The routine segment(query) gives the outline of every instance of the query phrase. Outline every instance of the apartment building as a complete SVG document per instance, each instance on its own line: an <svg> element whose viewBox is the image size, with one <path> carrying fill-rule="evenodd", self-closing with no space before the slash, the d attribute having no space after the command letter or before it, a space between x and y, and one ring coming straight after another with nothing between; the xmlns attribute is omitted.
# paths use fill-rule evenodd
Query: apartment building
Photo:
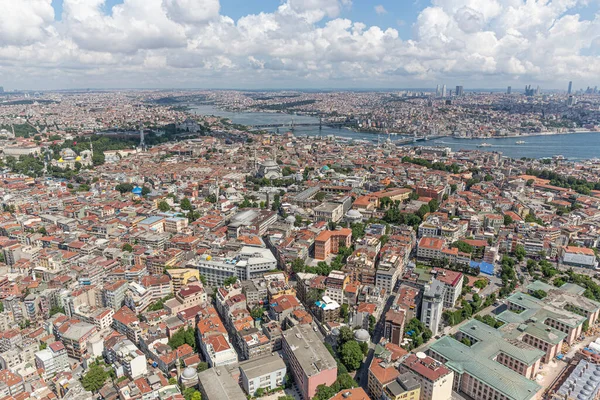
<svg viewBox="0 0 600 400"><path fill-rule="evenodd" d="M421 315L420 320L431 330L433 335L437 335L442 314L444 299L444 284L441 282L434 279L431 285L426 285L422 298Z"/></svg>
<svg viewBox="0 0 600 400"><path fill-rule="evenodd" d="M49 344L47 348L39 351L35 353L35 361L37 369L43 369L42 377L46 380L52 377L58 373L67 370L69 366L67 351L64 345L60 342L54 342Z"/></svg>
<svg viewBox="0 0 600 400"><path fill-rule="evenodd" d="M399 372L404 373L411 372L420 385L420 400L452 400L452 393L454 377L454 372L446 367L440 362L420 352L415 354L410 354L399 364Z"/></svg>
<svg viewBox="0 0 600 400"><path fill-rule="evenodd" d="M299 325L283 332L283 340L282 345L284 353L288 363L288 367L299 389L303 400L308 400L313 398L317 390L317 386L323 384L328 386L333 384L337 378L337 365L335 360L331 355L322 342L310 326Z"/></svg>
<svg viewBox="0 0 600 400"><path fill-rule="evenodd" d="M443 283L444 287L444 299L443 308L451 308L455 307L457 301L461 294L463 286L464 278L463 274L460 272L444 269L438 269L432 269L432 274L435 278L437 280Z"/></svg>
<svg viewBox="0 0 600 400"><path fill-rule="evenodd" d="M241 374L241 378L242 386L248 395L253 396L259 388L268 390L272 390L283 385L287 369L282 357L279 353L272 353L266 356L242 362L239 366Z"/></svg>
<svg viewBox="0 0 600 400"><path fill-rule="evenodd" d="M351 244L352 230L348 228L342 228L334 231L326 230L321 232L315 239L315 254L314 258L318 260L325 260L331 254L337 254L340 244L346 247L350 247Z"/></svg>

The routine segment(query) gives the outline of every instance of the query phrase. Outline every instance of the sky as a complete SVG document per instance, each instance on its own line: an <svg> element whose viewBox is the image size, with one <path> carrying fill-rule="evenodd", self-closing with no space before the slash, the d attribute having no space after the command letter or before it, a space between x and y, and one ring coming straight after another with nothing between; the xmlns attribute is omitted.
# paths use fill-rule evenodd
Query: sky
<svg viewBox="0 0 600 400"><path fill-rule="evenodd" d="M528 84L550 89L565 89L571 79L576 89L600 85L600 0L0 0L0 85L7 89L146 88L236 88L247 89L310 88L314 89L359 88L396 89L462 85L466 88L521 88Z"/></svg>

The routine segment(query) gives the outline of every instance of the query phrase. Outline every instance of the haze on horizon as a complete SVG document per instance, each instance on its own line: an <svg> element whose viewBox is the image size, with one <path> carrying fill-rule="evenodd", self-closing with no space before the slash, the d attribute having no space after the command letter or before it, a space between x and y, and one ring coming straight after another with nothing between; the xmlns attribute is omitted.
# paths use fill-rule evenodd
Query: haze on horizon
<svg viewBox="0 0 600 400"><path fill-rule="evenodd" d="M516 90L530 84L549 89L565 89L572 79L575 89L598 85L600 74L600 0L290 0L0 0L0 85L7 89L134 88L228 88L232 89L319 88L416 88L463 85L466 90L473 88L501 88L510 85Z"/></svg>

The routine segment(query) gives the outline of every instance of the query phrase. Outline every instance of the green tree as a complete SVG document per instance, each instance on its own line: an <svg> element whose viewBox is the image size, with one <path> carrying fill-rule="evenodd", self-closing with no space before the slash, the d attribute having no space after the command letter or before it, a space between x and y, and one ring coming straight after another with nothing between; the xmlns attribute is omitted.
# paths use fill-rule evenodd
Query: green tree
<svg viewBox="0 0 600 400"><path fill-rule="evenodd" d="M439 206L438 201L435 199L433 199L429 201L428 205L430 209L431 212L436 212Z"/></svg>
<svg viewBox="0 0 600 400"><path fill-rule="evenodd" d="M196 348L196 344L194 332L194 327L190 327L186 329L184 328L179 329L171 338L168 342L168 345L174 350L183 345L187 344L194 349Z"/></svg>
<svg viewBox="0 0 600 400"><path fill-rule="evenodd" d="M86 374L82 379L82 384L85 390L89 391L93 393L97 393L104 385L109 376L102 366L97 364L91 364L90 368Z"/></svg>
<svg viewBox="0 0 600 400"><path fill-rule="evenodd" d="M223 287L226 287L235 284L238 280L237 276L233 276L226 278L223 282Z"/></svg>
<svg viewBox="0 0 600 400"><path fill-rule="evenodd" d="M359 344L354 340L350 340L343 345L340 354L340 359L349 371L353 371L359 368L361 363L363 359L363 353L361 348Z"/></svg>
<svg viewBox="0 0 600 400"><path fill-rule="evenodd" d="M187 211L192 210L192 205L190 200L186 197L185 197L181 200L180 205L181 209Z"/></svg>
<svg viewBox="0 0 600 400"><path fill-rule="evenodd" d="M359 343L359 344L364 356L366 357L368 353L369 350L368 343L364 342Z"/></svg>
<svg viewBox="0 0 600 400"><path fill-rule="evenodd" d="M346 343L354 339L354 333L351 328L347 327L348 326L344 326L340 328L338 339L338 346L341 347Z"/></svg>
<svg viewBox="0 0 600 400"><path fill-rule="evenodd" d="M526 255L526 251L523 245L517 245L515 248L514 254L516 258L517 258L520 263L521 260L522 262Z"/></svg>
<svg viewBox="0 0 600 400"><path fill-rule="evenodd" d="M201 372L207 370L209 368L208 363L204 362L199 362L197 366L197 372Z"/></svg>
<svg viewBox="0 0 600 400"><path fill-rule="evenodd" d="M328 400L336 394L338 392L332 387L330 387L322 384L317 386L317 391L315 395L312 400Z"/></svg>
<svg viewBox="0 0 600 400"><path fill-rule="evenodd" d="M295 273L304 272L305 268L305 264L303 260L299 258L297 258L293 260L291 264L292 271Z"/></svg>
<svg viewBox="0 0 600 400"><path fill-rule="evenodd" d="M173 377L170 377L168 381L169 385L176 385L177 383L177 379Z"/></svg>
<svg viewBox="0 0 600 400"><path fill-rule="evenodd" d="M334 385L337 386L338 391L358 387L358 385L356 381L347 373L339 374Z"/></svg>
<svg viewBox="0 0 600 400"><path fill-rule="evenodd" d="M122 251L131 252L133 252L133 248L130 243L125 243L122 247Z"/></svg>
<svg viewBox="0 0 600 400"><path fill-rule="evenodd" d="M349 314L348 308L348 304L345 303L341 305L340 312L340 316L344 321L348 318Z"/></svg>
<svg viewBox="0 0 600 400"><path fill-rule="evenodd" d="M265 310L263 307L259 306L255 306L251 311L251 316L256 320L263 317Z"/></svg>
<svg viewBox="0 0 600 400"><path fill-rule="evenodd" d="M65 311L63 307L59 306L55 306L50 309L49 314L51 316L53 316L59 313L65 314Z"/></svg>
<svg viewBox="0 0 600 400"><path fill-rule="evenodd" d="M169 204L165 201L164 200L158 203L158 209L162 212L167 212L171 209L170 208Z"/></svg>
<svg viewBox="0 0 600 400"><path fill-rule="evenodd" d="M532 296L538 298L538 299L542 299L546 297L547 295L547 293L543 290L539 289L532 292Z"/></svg>
<svg viewBox="0 0 600 400"><path fill-rule="evenodd" d="M421 206L417 212L417 216L418 216L422 219L427 214L431 212L430 207L427 205L425 204Z"/></svg>
<svg viewBox="0 0 600 400"><path fill-rule="evenodd" d="M513 223L513 219L512 218L510 215L504 215L504 225L507 226L512 224Z"/></svg>

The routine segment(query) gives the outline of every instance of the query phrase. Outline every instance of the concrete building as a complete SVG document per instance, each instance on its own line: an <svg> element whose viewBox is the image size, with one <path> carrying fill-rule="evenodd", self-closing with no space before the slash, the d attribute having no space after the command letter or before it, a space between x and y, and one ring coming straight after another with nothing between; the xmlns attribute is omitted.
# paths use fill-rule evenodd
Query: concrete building
<svg viewBox="0 0 600 400"><path fill-rule="evenodd" d="M400 375L393 381L386 385L381 396L383 400L419 400L421 391L420 390L421 386L419 381L413 373L406 372Z"/></svg>
<svg viewBox="0 0 600 400"><path fill-rule="evenodd" d="M81 360L84 358L87 353L87 343L97 331L96 327L91 324L83 322L79 322L71 325L62 335L62 341L67 351L68 356Z"/></svg>
<svg viewBox="0 0 600 400"><path fill-rule="evenodd" d="M453 389L474 398L485 400L501 399L522 400L528 400L534 397L541 388L535 381L531 380L539 368L544 352L529 346L517 346L503 339L500 332L485 324L475 320L471 320L465 325L461 327L456 339L450 336L444 336L430 346L428 353L434 359L444 364L455 373ZM460 341L466 338L470 341L471 347Z"/></svg>
<svg viewBox="0 0 600 400"><path fill-rule="evenodd" d="M421 316L420 320L432 331L433 336L437 335L442 314L444 297L444 284L441 282L434 279L431 285L426 285L425 290L422 297Z"/></svg>
<svg viewBox="0 0 600 400"><path fill-rule="evenodd" d="M463 274L460 272L443 269L433 269L431 274L435 276L435 279L443 283L444 287L444 299L443 308L451 308L455 307L457 301L461 294L463 286L464 278Z"/></svg>
<svg viewBox="0 0 600 400"><path fill-rule="evenodd" d="M594 269L598 267L598 261L594 252L593 249L582 247L565 246L567 247L563 247L560 256L560 261L561 265L577 267Z"/></svg>
<svg viewBox="0 0 600 400"><path fill-rule="evenodd" d="M284 378L286 374L286 366L280 354L278 353L272 353L264 357L253 359L243 362L239 364L241 375L242 385L247 394L253 396L259 388L271 390L284 384Z"/></svg>
<svg viewBox="0 0 600 400"><path fill-rule="evenodd" d="M36 352L35 357L36 367L44 370L43 377L46 380L52 377L58 373L67 370L69 366L67 351L64 345L60 342L53 342L46 349Z"/></svg>
<svg viewBox="0 0 600 400"><path fill-rule="evenodd" d="M210 400L247 400L246 396L236 381L225 367L214 367L201 372L198 374L199 382L199 388L203 399Z"/></svg>
<svg viewBox="0 0 600 400"><path fill-rule="evenodd" d="M409 354L407 358L403 360L399 367L401 373L411 372L420 385L420 400L451 400L454 377L454 372L445 367L441 362L437 361L423 353Z"/></svg>
<svg viewBox="0 0 600 400"><path fill-rule="evenodd" d="M199 271L197 269L187 268L180 269L168 269L166 272L169 276L171 280L173 291L176 292L180 290L182 286L184 286L188 284L190 280L200 281Z"/></svg>
<svg viewBox="0 0 600 400"><path fill-rule="evenodd" d="M239 252L233 253L226 257L215 257L208 255L196 258L188 264L188 267L197 269L201 275L203 275L211 285L222 285L224 280L230 277L235 276L242 280L247 280L259 277L264 273L277 268L277 261L270 249L247 246L243 246Z"/></svg>
<svg viewBox="0 0 600 400"><path fill-rule="evenodd" d="M325 260L331 254L337 254L341 242L345 247L350 247L351 244L352 230L348 228L343 228L334 231L326 230L321 232L315 239L315 253L314 258L318 260Z"/></svg>
<svg viewBox="0 0 600 400"><path fill-rule="evenodd" d="M344 291L350 279L343 271L334 270L329 273L325 282L326 289L325 290L325 295L332 299L340 304L344 303Z"/></svg>
<svg viewBox="0 0 600 400"><path fill-rule="evenodd" d="M283 351L288 362L288 366L301 393L303 400L308 400L314 397L318 385L324 384L328 386L333 384L337 378L337 365L335 360L324 346L322 342L310 326L300 325L283 332Z"/></svg>

